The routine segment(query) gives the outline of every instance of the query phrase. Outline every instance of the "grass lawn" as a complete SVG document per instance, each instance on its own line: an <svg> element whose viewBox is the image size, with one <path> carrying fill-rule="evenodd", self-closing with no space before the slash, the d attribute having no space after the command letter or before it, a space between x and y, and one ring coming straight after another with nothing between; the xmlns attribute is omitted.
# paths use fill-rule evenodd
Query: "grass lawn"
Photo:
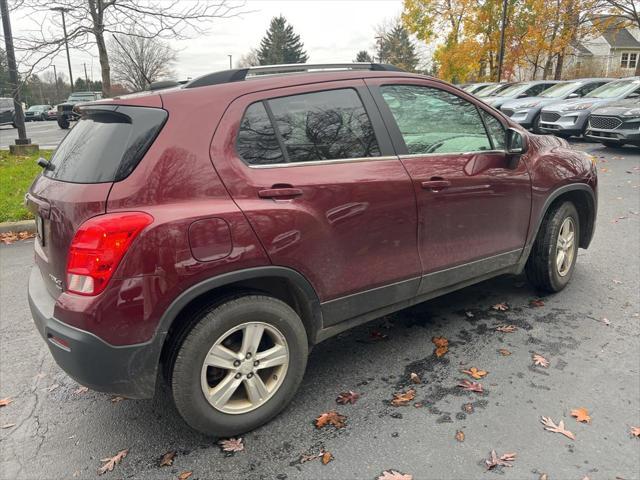
<svg viewBox="0 0 640 480"><path fill-rule="evenodd" d="M52 151L46 150L41 150L39 154L26 157L11 155L8 151L0 150L0 222L15 221L33 219L33 215L24 207L24 196L36 175L43 169L37 165L36 160L41 156L48 159L50 158Z"/></svg>

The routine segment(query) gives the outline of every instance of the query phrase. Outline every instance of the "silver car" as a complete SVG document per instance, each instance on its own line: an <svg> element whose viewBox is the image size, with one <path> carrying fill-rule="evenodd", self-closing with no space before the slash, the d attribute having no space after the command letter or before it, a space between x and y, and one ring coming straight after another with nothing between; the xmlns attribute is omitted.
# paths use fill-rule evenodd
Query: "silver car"
<svg viewBox="0 0 640 480"><path fill-rule="evenodd" d="M541 132L539 124L540 120L540 115L542 108L566 99L580 98L585 96L595 89L603 85L612 81L612 79L600 78L592 78L561 82L549 88L536 97L529 97L505 102L500 109L503 113L524 127L533 130L536 134Z"/></svg>
<svg viewBox="0 0 640 480"><path fill-rule="evenodd" d="M594 90L583 98L565 100L542 108L540 118L540 129L546 133L553 133L559 136L565 137L582 135L586 129L588 117L594 109L618 100L640 96L640 77L629 77L608 83Z"/></svg>
<svg viewBox="0 0 640 480"><path fill-rule="evenodd" d="M560 82L553 80L539 80L537 81L532 81L516 83L509 87L492 96L481 96L483 101L497 109L499 109L505 102L520 98L537 96L547 89Z"/></svg>

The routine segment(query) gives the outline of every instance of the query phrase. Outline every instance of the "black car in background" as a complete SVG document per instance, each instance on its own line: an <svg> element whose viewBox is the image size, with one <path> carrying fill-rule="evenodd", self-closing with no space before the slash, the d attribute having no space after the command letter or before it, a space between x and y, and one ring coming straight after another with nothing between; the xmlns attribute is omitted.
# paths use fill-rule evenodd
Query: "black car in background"
<svg viewBox="0 0 640 480"><path fill-rule="evenodd" d="M101 92L91 92L87 91L85 92L75 92L70 95L66 102L58 105L57 122L61 129L68 129L70 125L70 121L79 119L79 114L74 110L74 106L78 104L98 100L102 98Z"/></svg>
<svg viewBox="0 0 640 480"><path fill-rule="evenodd" d="M598 108L594 109L589 118L585 137L601 143L609 147L618 147L627 144L635 145L640 147L640 97L634 97L617 101Z"/></svg>
<svg viewBox="0 0 640 480"><path fill-rule="evenodd" d="M11 125L16 128L15 120L15 116L14 103L12 98L8 98L0 97L0 125Z"/></svg>

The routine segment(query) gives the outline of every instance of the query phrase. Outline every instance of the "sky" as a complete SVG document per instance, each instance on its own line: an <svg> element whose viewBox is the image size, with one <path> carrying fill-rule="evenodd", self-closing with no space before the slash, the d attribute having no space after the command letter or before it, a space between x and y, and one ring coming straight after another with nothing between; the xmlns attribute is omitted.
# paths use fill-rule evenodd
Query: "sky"
<svg viewBox="0 0 640 480"><path fill-rule="evenodd" d="M359 50L373 50L375 26L400 15L403 0L247 0L241 17L215 20L207 26L210 33L187 40L167 42L178 51L178 59L174 66L177 79L193 78L210 72L229 68L228 55L232 55L234 65L241 55L258 46L268 27L271 18L282 14L300 35L309 56L308 63L339 62L352 62ZM70 53L73 73L76 78L84 73L85 62L90 79L100 80L100 71L97 53L91 54L72 49ZM60 15L50 11L42 18L35 18L18 9L12 13L13 34L33 28L34 24L51 22L50 15ZM68 71L65 54L61 53L54 62L59 73Z"/></svg>

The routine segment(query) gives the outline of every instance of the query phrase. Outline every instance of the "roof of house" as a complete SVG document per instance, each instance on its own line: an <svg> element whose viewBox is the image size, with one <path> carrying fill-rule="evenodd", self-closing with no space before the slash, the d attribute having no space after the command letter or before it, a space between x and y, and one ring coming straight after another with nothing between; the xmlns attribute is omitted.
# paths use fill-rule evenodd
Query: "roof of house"
<svg viewBox="0 0 640 480"><path fill-rule="evenodd" d="M602 26L601 30L601 34L607 42L613 48L636 48L640 49L640 43L629 31L627 27L621 27L622 20L617 17L604 15L593 18L593 22L596 27Z"/></svg>

